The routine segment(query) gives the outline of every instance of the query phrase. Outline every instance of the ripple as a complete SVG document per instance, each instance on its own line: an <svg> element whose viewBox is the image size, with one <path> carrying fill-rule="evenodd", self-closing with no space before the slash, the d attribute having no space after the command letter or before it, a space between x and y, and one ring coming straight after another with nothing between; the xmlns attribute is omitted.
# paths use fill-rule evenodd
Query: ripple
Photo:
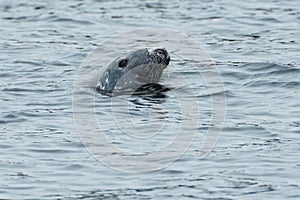
<svg viewBox="0 0 300 200"><path fill-rule="evenodd" d="M300 74L299 39L299 2L295 0L282 2L274 0L261 2L255 0L249 1L215 1L205 0L198 4L191 0L182 1L176 0L169 4L154 0L143 2L135 0L129 1L103 0L34 2L25 0L1 2L0 57L1 62L0 83L0 135L1 145L0 164L1 168L0 185L0 196L4 199L186 199L275 199L294 199L299 197L299 128L300 124L299 101ZM115 171L96 161L85 149L76 131L72 107L72 92L80 64L94 47L101 47L102 42L115 34L147 26L156 30L160 27L175 29L198 42L214 61L222 76L226 93L226 113L225 127L219 140L212 152L204 159L199 158L202 139L212 125L210 99L220 94L218 89L209 91L205 81L199 78L209 71L208 64L203 61L196 62L199 56L194 51L189 52L197 59L190 60L172 56L170 71L177 70L191 84L183 84L175 73L169 73L162 81L172 88L163 98L148 97L144 98L136 96L124 101L132 107L130 111L136 122L149 126L140 129L134 133L153 133L149 120L154 120L157 126L164 120L171 123L165 130L165 134L150 141L140 140L132 141L119 130L109 109L110 99L94 93L83 86L79 103L85 108L92 109L92 113L98 117L98 122L105 130L106 137L112 140L113 145L122 147L124 151L133 148L132 157L142 149L152 150L160 148L160 144L170 141L169 137L174 136L183 119L176 107L176 97L172 90L190 99L195 97L200 108L198 134L194 141L181 158L163 170L151 173L131 174ZM159 41L171 41L172 35L166 35L149 41L149 38L135 38L131 34L106 49L99 67L110 61L112 55L148 41L149 46L154 45ZM128 112L121 103L116 109L121 113L122 119L126 119ZM87 105L87 98L90 94L96 96L96 106ZM122 152L110 154L120 159L126 154ZM192 68L193 63L200 67L196 70ZM94 69L86 67L87 72ZM83 123L89 118L82 118ZM188 106L194 106L191 101ZM153 164L149 161L145 164Z"/></svg>
<svg viewBox="0 0 300 200"><path fill-rule="evenodd" d="M56 17L58 18L54 18L50 21L52 22L67 23L77 24L84 25L92 25L93 23L94 22L82 20L70 18L66 18Z"/></svg>

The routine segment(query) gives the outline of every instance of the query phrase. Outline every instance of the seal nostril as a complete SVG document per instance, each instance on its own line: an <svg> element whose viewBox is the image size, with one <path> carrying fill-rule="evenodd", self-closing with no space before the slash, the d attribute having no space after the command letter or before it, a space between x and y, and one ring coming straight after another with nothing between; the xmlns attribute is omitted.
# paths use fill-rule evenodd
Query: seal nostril
<svg viewBox="0 0 300 200"><path fill-rule="evenodd" d="M170 61L170 56L167 56L166 61L167 66L168 65Z"/></svg>
<svg viewBox="0 0 300 200"><path fill-rule="evenodd" d="M169 53L165 50L167 49L162 48L158 48L160 49L155 49L155 53L156 52L159 54L161 54L165 56L166 58L168 54Z"/></svg>

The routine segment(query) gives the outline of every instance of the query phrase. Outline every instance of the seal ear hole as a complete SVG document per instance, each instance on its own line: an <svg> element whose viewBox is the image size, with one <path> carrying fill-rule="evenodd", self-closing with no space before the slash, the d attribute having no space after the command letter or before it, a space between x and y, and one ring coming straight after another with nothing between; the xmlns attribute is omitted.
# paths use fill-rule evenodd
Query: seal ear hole
<svg viewBox="0 0 300 200"><path fill-rule="evenodd" d="M118 66L121 68L123 68L127 66L128 60L129 59L123 59L120 61L119 62Z"/></svg>

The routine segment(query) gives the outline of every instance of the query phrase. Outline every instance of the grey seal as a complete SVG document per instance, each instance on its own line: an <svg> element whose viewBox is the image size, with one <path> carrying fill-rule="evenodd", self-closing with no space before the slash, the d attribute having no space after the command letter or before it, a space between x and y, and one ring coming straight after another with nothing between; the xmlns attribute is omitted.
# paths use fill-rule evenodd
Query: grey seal
<svg viewBox="0 0 300 200"><path fill-rule="evenodd" d="M151 84L157 84L164 70L168 65L170 61L170 56L168 52L165 48L146 48L135 50L115 59L103 72L100 78L98 88L100 92L107 94L116 94L129 93L133 92L139 88L146 85Z"/></svg>

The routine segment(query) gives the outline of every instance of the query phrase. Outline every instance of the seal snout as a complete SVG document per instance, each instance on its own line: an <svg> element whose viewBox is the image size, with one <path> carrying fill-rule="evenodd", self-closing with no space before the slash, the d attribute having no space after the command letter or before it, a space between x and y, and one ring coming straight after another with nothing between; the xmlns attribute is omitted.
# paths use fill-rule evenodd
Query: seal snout
<svg viewBox="0 0 300 200"><path fill-rule="evenodd" d="M149 51L150 53L151 54L161 59L159 59L160 61L160 63L165 63L163 64L168 65L170 61L170 56L168 52L165 48L157 48L153 49Z"/></svg>
<svg viewBox="0 0 300 200"><path fill-rule="evenodd" d="M154 50L156 53L157 51L157 53L166 63L166 65L168 65L170 61L170 57L167 50L164 48L158 48Z"/></svg>

